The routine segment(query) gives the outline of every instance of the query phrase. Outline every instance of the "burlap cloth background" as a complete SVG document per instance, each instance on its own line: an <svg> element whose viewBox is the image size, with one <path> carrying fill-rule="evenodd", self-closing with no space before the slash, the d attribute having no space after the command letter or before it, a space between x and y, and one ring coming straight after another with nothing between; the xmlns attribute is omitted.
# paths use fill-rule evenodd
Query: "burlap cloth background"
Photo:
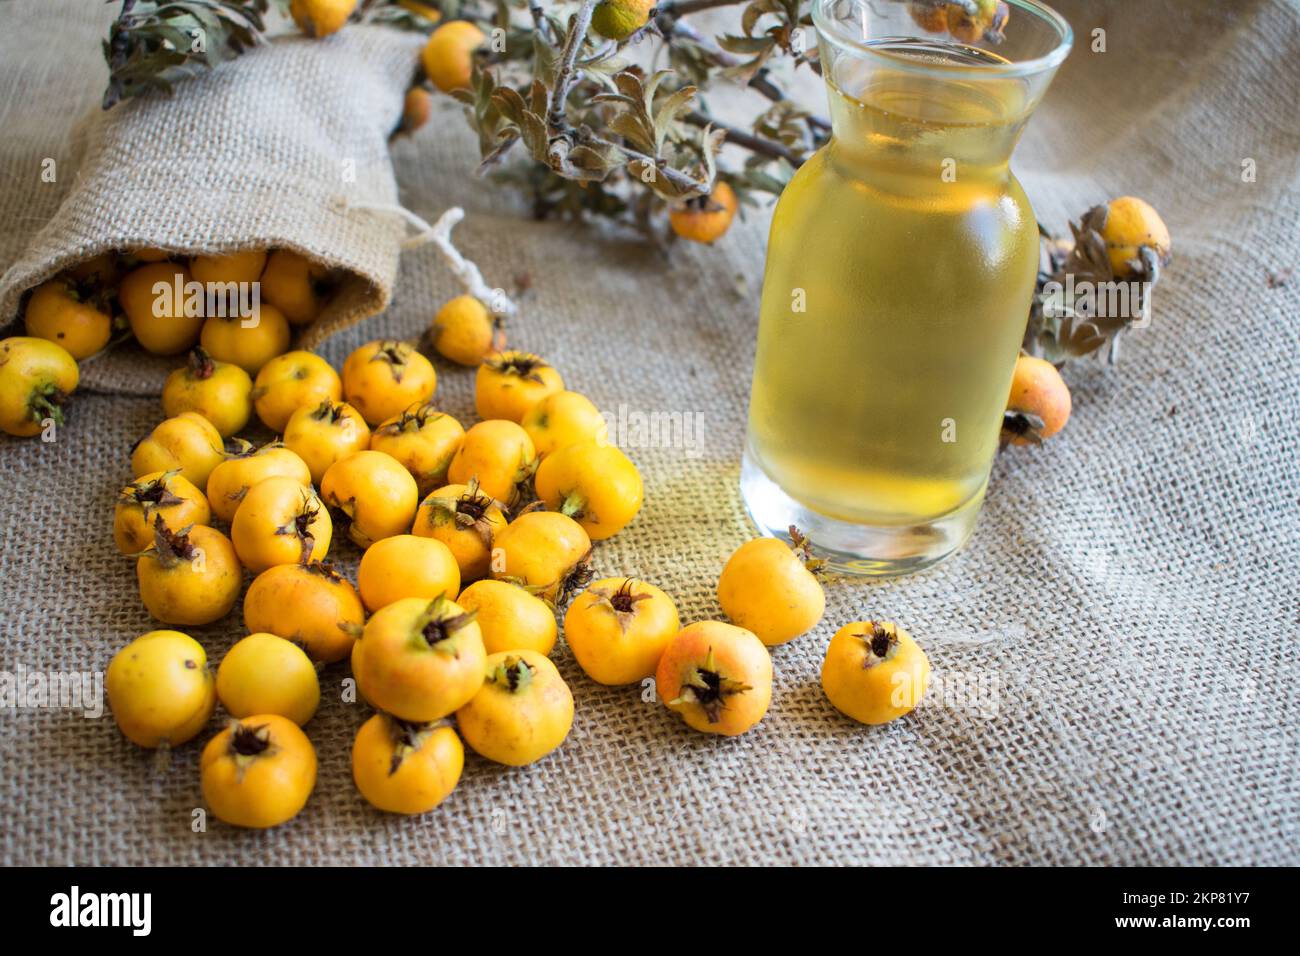
<svg viewBox="0 0 1300 956"><path fill-rule="evenodd" d="M573 734L560 751L530 770L506 770L470 755L460 788L437 812L409 821L371 811L350 783L350 741L365 712L337 701L338 669L322 676L327 699L308 729L321 757L318 789L302 816L269 834L190 828L198 805L197 742L181 749L163 772L104 719L25 709L0 714L0 860L6 863L417 863L1300 863L1300 786L1297 782L1300 398L1300 277L1271 289L1267 275L1297 265L1300 32L1291 2L1062 2L1080 40L1018 152L1018 169L1042 218L1054 227L1111 194L1139 193L1162 210L1175 235L1177 261L1157 292L1155 325L1132 336L1118 371L1088 364L1069 370L1077 406L1069 429L1045 448L1002 456L976 537L963 554L930 573L884 584L831 583L825 623L774 655L778 682L771 712L756 731L732 742L699 737L635 689L603 689L586 680L563 649L555 656L579 703ZM751 532L736 493L766 222L759 214L712 249L679 249L669 264L632 242L601 241L584 229L528 221L518 200L469 178L473 143L446 100L432 125L394 152L403 203L430 219L454 202L470 210L456 237L493 283L527 272L535 283L514 341L543 352L603 408L702 414L704 430L698 457L681 448L631 448L647 479L647 504L633 527L597 551L600 570L647 576L676 596L685 619L717 615L711 589L724 557ZM1 443L0 668L101 669L118 646L153 625L138 602L132 565L113 550L109 513L131 443L161 418L156 400L82 393L60 441ZM818 688L820 654L837 623L877 614L907 623L940 673L994 688L981 707L932 706L881 730L840 719ZM23 154L61 155L67 125L104 84L97 50L69 11L36 17L49 0L0 7L0 60L18 58L32 79L0 94L0 127ZM389 312L327 343L332 361L369 336L415 334L455 286L431 250L407 253ZM32 169L0 150L0 267L54 211ZM445 371L439 395L453 412L470 413L470 375ZM215 660L241 632L239 614L197 633ZM1088 52L1092 28L1106 28L1107 54ZM104 17L101 5L82 0L75 19ZM1241 182L1242 159L1256 160L1257 182Z"/></svg>

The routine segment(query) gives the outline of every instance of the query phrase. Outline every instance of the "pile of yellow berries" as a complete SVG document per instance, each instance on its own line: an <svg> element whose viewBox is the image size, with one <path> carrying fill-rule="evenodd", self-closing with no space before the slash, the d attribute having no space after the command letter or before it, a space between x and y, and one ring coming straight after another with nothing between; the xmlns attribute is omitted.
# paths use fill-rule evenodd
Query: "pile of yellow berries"
<svg viewBox="0 0 1300 956"><path fill-rule="evenodd" d="M245 568L254 575L242 602L247 635L229 649L213 677L199 642L179 630L153 630L120 649L107 669L107 692L122 733L142 747L178 746L201 732L219 701L233 720L202 752L201 785L211 812L233 825L268 828L300 812L316 783L316 752L302 729L319 706L319 668L348 659L357 695L378 712L361 727L353 744L353 782L372 806L396 813L425 813L446 798L460 780L465 744L485 758L515 767L534 763L561 745L573 725L574 697L548 656L556 646L562 607L564 636L579 666L599 684L628 685L654 679L660 697L692 727L708 733L738 735L761 721L771 700L772 663L768 648L811 630L824 614L825 595L803 554L772 538L747 542L730 558L718 582L719 604L733 622L699 621L682 628L674 600L654 584L625 575L591 580L592 543L612 537L636 517L644 497L641 476L625 454L607 441L604 419L589 398L567 389L560 372L534 353L505 350L503 336L484 305L464 295L442 307L429 331L436 350L456 363L475 366L476 423L467 428L433 404L438 378L431 360L405 341L369 341L346 358L341 375L316 354L296 350L268 359L252 382L198 351L166 383L163 420L131 453L133 480L123 487L114 510L114 537L120 551L135 558L141 601L155 619L174 628L209 624L230 614L241 594ZM929 668L920 649L894 625L867 623L846 626L832 643L824 678L831 702L854 718L876 724L910 711L923 691ZM354 583L324 562L338 534L363 550ZM258 447L233 437L254 414L281 437ZM899 702L896 673L914 680L915 695Z"/></svg>
<svg viewBox="0 0 1300 956"><path fill-rule="evenodd" d="M201 785L211 812L235 826L272 827L299 813L316 784L316 752L303 730L320 702L319 669L347 659L357 694L378 712L360 728L353 746L353 781L370 804L393 813L424 813L446 798L461 776L464 743L489 760L516 766L534 763L561 745L573 724L574 698L550 659L561 629L578 665L599 684L628 685L654 679L659 696L692 727L708 733L739 735L762 720L772 696L770 647L806 633L821 620L826 598L805 549L767 538L742 544L723 568L716 595L731 623L708 620L682 627L674 599L652 583L624 575L591 580L592 546L626 528L642 507L643 482L632 460L607 440L605 420L591 400L566 388L560 372L534 353L506 349L503 332L482 302L463 295L444 304L428 330L433 349L450 362L475 369L476 422L468 428L434 404L438 375L431 360L406 341L376 340L354 350L338 372L320 355L267 344L263 330L287 313L279 295L255 324L234 323L209 337L205 320L179 336L189 318L142 312L136 338L153 343L201 340L162 388L163 421L131 449L132 480L120 489L112 520L115 545L135 561L141 601L152 617L173 629L206 625L230 615L242 593L246 636L229 648L213 676L202 645L179 629L152 630L121 648L106 672L110 707L123 734L142 747L177 747L202 732L220 702L232 719L202 752ZM857 720L877 724L909 712L924 693L929 664L909 636L891 624L860 622L841 628L826 657L822 681L833 704ZM17 434L31 434L77 385L77 362L63 347L45 338L21 337L0 341L0 425ZM164 269L266 277L275 261L242 263L162 262ZM325 561L339 534L363 550L354 583ZM279 437L259 446L236 436L255 418ZM28 330L53 336L75 324L42 325L28 308ZM314 294L315 265L296 270L299 293ZM138 265L117 288L130 318L132 276L151 265ZM909 692L899 697L899 674L909 679Z"/></svg>

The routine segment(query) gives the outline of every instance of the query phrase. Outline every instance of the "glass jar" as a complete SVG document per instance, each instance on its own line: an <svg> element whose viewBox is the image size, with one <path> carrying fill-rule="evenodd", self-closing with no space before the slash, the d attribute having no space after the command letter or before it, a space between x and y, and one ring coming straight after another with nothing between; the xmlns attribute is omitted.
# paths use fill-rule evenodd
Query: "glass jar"
<svg viewBox="0 0 1300 956"><path fill-rule="evenodd" d="M815 0L813 9L833 128L832 139L800 168L779 199L771 225L741 485L748 511L764 533L783 536L796 525L838 571L874 575L907 573L935 563L958 549L971 533L985 492L1040 261L1034 211L1008 164L1016 142L1071 44L1071 30L1061 17L1035 0L931 4L922 0ZM994 21L978 36L954 25L967 10L1009 12L1000 43Z"/></svg>

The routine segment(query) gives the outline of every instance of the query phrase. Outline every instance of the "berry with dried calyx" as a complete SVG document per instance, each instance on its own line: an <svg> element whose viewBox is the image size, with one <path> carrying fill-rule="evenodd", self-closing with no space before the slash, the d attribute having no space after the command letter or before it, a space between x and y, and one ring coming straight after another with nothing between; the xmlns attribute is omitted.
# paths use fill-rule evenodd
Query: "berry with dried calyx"
<svg viewBox="0 0 1300 956"><path fill-rule="evenodd" d="M786 642L812 629L822 617L825 607L825 592L813 572L822 566L822 562L812 556L808 540L792 526L789 530L795 548L776 538L760 538L743 543L726 562L718 582L717 596L722 609L734 623L754 633L765 645L772 646Z"/></svg>
<svg viewBox="0 0 1300 956"><path fill-rule="evenodd" d="M531 511L521 515L496 534L492 558L492 576L497 579L514 580L536 589L537 594L557 605L563 605L571 595L582 589L591 579L590 561L591 541L585 530L572 518L555 512Z"/></svg>
<svg viewBox="0 0 1300 956"><path fill-rule="evenodd" d="M574 600L565 615L564 626L565 639L582 669L596 682L608 685L626 685L653 676L660 659L680 627L677 609L671 598L659 588L647 582L628 577L599 579Z"/></svg>
<svg viewBox="0 0 1300 956"><path fill-rule="evenodd" d="M207 624L220 619L230 612L238 598L242 579L242 568L231 541L218 530L201 525L187 527L175 532L168 529L161 515L154 519L155 545L137 557L136 572L142 602L151 615L164 623L189 626Z"/></svg>
<svg viewBox="0 0 1300 956"><path fill-rule="evenodd" d="M234 721L205 746L200 759L200 774L203 797L217 818L236 826L261 829L276 826L293 818L305 805L316 785L317 759L312 744L298 725L288 718L274 714L261 714Z"/></svg>
<svg viewBox="0 0 1300 956"><path fill-rule="evenodd" d="M718 182L710 195L692 198L670 211L669 218L672 231L682 239L706 244L716 241L729 229L737 211L737 198L731 186L725 182Z"/></svg>
<svg viewBox="0 0 1300 956"><path fill-rule="evenodd" d="M960 42L970 44L980 43L997 44L1005 40L1005 29L1010 17L1010 7L1002 0L950 0L947 5L945 20L947 28L951 35Z"/></svg>
<svg viewBox="0 0 1300 956"><path fill-rule="evenodd" d="M457 725L467 744L479 754L493 761L511 766L524 766L536 762L560 746L572 727L574 708L572 694L552 662L542 654L531 650L519 649L492 655L485 662L485 678L479 690L456 714Z"/></svg>
<svg viewBox="0 0 1300 956"><path fill-rule="evenodd" d="M231 538L241 561L256 575L278 564L302 564L323 560L328 552L332 534L331 516L314 489L286 476L271 476L253 486L239 504L231 524Z"/></svg>
<svg viewBox="0 0 1300 956"><path fill-rule="evenodd" d="M323 400L318 406L302 406L293 413L285 427L283 439L285 446L293 451L307 463L314 483L320 483L329 467L339 460L353 453L368 448L371 436L370 428L357 410L345 402Z"/></svg>
<svg viewBox="0 0 1300 956"><path fill-rule="evenodd" d="M295 453L278 442L272 442L256 447L245 441L231 440L236 449L214 468L208 479L206 495L213 515L225 522L232 521L240 503L250 488L269 477L280 476L291 478L304 486L311 486L311 475L306 463Z"/></svg>
<svg viewBox="0 0 1300 956"><path fill-rule="evenodd" d="M36 337L17 336L0 340L0 430L12 435L26 437L40 434L47 420L60 426L64 424L63 407L79 382L79 369L73 357L59 345Z"/></svg>
<svg viewBox="0 0 1300 956"><path fill-rule="evenodd" d="M1016 364L1002 428L1002 442L1019 445L1036 444L1058 433L1066 425L1072 409L1072 401L1069 389L1055 366L1046 360L1022 354Z"/></svg>
<svg viewBox="0 0 1300 956"><path fill-rule="evenodd" d="M750 631L717 621L702 621L689 625L673 637L656 668L657 692L668 708L678 713L689 726L701 732L735 736L754 727L766 713L771 700L772 666L770 654L762 642Z"/></svg>
<svg viewBox="0 0 1300 956"><path fill-rule="evenodd" d="M352 750L352 769L354 782L362 795L371 805L386 812L410 815L427 812L447 798L459 782L464 762L464 748L454 729L445 722L411 723L381 713L373 716L359 729Z"/></svg>
<svg viewBox="0 0 1300 956"><path fill-rule="evenodd" d="M1171 237L1168 228L1156 210L1148 203L1138 197L1124 196L1112 200L1104 207L1104 216L1095 225L1104 242L1115 276L1120 279L1139 277L1153 279L1144 263L1142 249L1151 250L1160 268L1167 265L1171 255Z"/></svg>
<svg viewBox="0 0 1300 956"><path fill-rule="evenodd" d="M353 650L352 663L353 674L367 699L376 707L406 721L425 722L441 719L465 705L483 684L487 656L475 615L442 596L430 602L420 598L406 598L384 607L371 616Z"/></svg>
<svg viewBox="0 0 1300 956"><path fill-rule="evenodd" d="M437 539L447 546L457 563L462 583L479 580L489 574L492 551L496 535L507 526L503 503L482 492L475 480L463 485L448 485L434 491L422 501L412 526L412 534Z"/></svg>
<svg viewBox="0 0 1300 956"><path fill-rule="evenodd" d="M170 373L164 383L162 393L162 407L170 418L186 412L196 412L209 420L224 438L231 436L245 427L252 416L252 381L247 372L237 365L216 361L201 347L195 347L190 353L187 364Z"/></svg>
<svg viewBox="0 0 1300 956"><path fill-rule="evenodd" d="M530 408L548 395L564 390L564 382L559 372L537 355L519 350L492 353L478 368L475 385L475 400L477 413L484 420L501 419L519 423Z"/></svg>
<svg viewBox="0 0 1300 956"><path fill-rule="evenodd" d="M412 406L380 424L371 434L369 444L371 450L387 454L402 464L415 480L420 496L426 496L445 483L451 462L465 435L465 429L455 418L441 411L431 401Z"/></svg>
<svg viewBox="0 0 1300 956"><path fill-rule="evenodd" d="M920 703L928 685L930 670L928 658L907 632L890 622L866 621L847 624L834 635L827 649L821 671L822 686L830 702L845 715L861 723L875 725L886 723L910 712Z"/></svg>
<svg viewBox="0 0 1300 956"><path fill-rule="evenodd" d="M154 544L156 522L159 518L170 531L177 531L190 526L211 524L210 506L203 493L177 470L143 475L122 488L114 508L113 532L116 547L123 555L135 555Z"/></svg>

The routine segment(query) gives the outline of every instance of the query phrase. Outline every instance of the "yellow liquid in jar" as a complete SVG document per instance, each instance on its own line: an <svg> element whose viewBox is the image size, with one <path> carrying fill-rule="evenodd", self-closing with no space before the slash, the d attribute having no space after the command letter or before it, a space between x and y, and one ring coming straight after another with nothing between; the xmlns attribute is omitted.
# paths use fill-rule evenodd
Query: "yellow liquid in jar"
<svg viewBox="0 0 1300 956"><path fill-rule="evenodd" d="M852 74L828 78L836 137L799 170L779 200L771 228L749 420L749 447L759 467L795 500L829 517L865 524L906 525L929 521L977 499L987 481L1038 267L1038 234L1031 206L1006 164L1027 112L1018 101L1023 92L1015 79L945 84L938 94L928 78L876 68L856 83Z"/></svg>

